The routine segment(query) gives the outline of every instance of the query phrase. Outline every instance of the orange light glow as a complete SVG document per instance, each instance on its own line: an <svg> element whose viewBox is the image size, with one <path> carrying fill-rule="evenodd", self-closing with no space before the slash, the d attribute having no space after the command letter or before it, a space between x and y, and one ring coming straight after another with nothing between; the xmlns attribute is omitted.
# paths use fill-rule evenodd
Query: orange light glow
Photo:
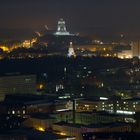
<svg viewBox="0 0 140 140"><path fill-rule="evenodd" d="M44 132L46 130L42 127L37 127L36 130Z"/></svg>
<svg viewBox="0 0 140 140"><path fill-rule="evenodd" d="M40 84L39 87L39 89L43 89L44 85L42 84Z"/></svg>
<svg viewBox="0 0 140 140"><path fill-rule="evenodd" d="M0 46L1 49L6 52L9 51L9 48L5 46Z"/></svg>
<svg viewBox="0 0 140 140"><path fill-rule="evenodd" d="M62 132L58 132L57 134L64 136L66 136L66 133Z"/></svg>

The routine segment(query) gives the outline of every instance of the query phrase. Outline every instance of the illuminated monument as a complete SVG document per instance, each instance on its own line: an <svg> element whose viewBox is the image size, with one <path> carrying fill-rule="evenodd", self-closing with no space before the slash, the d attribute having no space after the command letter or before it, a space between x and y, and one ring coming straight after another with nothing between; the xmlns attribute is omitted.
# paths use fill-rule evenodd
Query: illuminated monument
<svg viewBox="0 0 140 140"><path fill-rule="evenodd" d="M72 35L74 34L69 34L71 33L67 32L65 22L62 18L58 21L57 30L54 34L57 35L63 36L64 35L65 36Z"/></svg>
<svg viewBox="0 0 140 140"><path fill-rule="evenodd" d="M70 57L76 57L76 54L75 54L72 42L70 42L70 46L69 47L67 56Z"/></svg>

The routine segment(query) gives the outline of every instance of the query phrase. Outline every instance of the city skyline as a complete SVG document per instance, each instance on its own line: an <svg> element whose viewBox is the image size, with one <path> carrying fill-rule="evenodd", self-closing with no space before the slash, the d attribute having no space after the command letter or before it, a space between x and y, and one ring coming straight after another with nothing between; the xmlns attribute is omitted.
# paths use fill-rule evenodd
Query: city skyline
<svg viewBox="0 0 140 140"><path fill-rule="evenodd" d="M0 140L63 140L120 139L124 139L129 140L134 139L139 140L140 134L140 17L140 1L136 0L59 0L0 0Z"/></svg>
<svg viewBox="0 0 140 140"><path fill-rule="evenodd" d="M100 0L90 0L86 1L82 0L78 0L74 1L75 0L68 1L60 0L62 1L52 0L24 0L26 1L18 0L13 0L12 2L7 0L0 0L1 3L0 8L0 14L1 20L0 24L1 34L8 32L13 33L13 29L16 32L29 30L41 30L45 27L43 26L47 24L50 29L56 30L57 21L61 17L65 19L67 23L68 29L74 32L80 32L86 34L92 35L111 36L118 35L123 33L133 38L138 38L140 35L139 25L140 21L139 16L140 18L140 12L139 8L140 2L138 1L127 0L121 1L122 0L114 1L110 0L106 1Z"/></svg>

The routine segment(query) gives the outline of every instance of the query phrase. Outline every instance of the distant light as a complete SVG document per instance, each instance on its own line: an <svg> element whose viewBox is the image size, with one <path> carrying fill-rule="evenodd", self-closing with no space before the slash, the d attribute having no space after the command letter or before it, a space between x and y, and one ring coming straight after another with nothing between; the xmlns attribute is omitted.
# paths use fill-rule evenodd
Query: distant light
<svg viewBox="0 0 140 140"><path fill-rule="evenodd" d="M39 89L43 89L44 85L42 84L40 84L39 87Z"/></svg>
<svg viewBox="0 0 140 140"><path fill-rule="evenodd" d="M0 47L4 52L8 52L10 49L6 46L0 46Z"/></svg>
<svg viewBox="0 0 140 140"><path fill-rule="evenodd" d="M77 138L74 137L72 138L68 138L65 140L75 140Z"/></svg>
<svg viewBox="0 0 140 140"><path fill-rule="evenodd" d="M68 95L67 96L63 96L57 97L60 99L67 99L71 97Z"/></svg>
<svg viewBox="0 0 140 140"><path fill-rule="evenodd" d="M15 111L13 109L12 114L15 114Z"/></svg>
<svg viewBox="0 0 140 140"><path fill-rule="evenodd" d="M117 110L117 113L122 114L132 115L136 113L133 111L129 111Z"/></svg>
<svg viewBox="0 0 140 140"><path fill-rule="evenodd" d="M122 39L124 36L123 34L120 35Z"/></svg>
<svg viewBox="0 0 140 140"><path fill-rule="evenodd" d="M58 112L69 111L71 110L69 109L62 109L58 110L55 110Z"/></svg>
<svg viewBox="0 0 140 140"><path fill-rule="evenodd" d="M104 97L100 97L100 100L108 100L108 98Z"/></svg>
<svg viewBox="0 0 140 140"><path fill-rule="evenodd" d="M23 110L23 114L27 113L25 112L27 111Z"/></svg>
<svg viewBox="0 0 140 140"><path fill-rule="evenodd" d="M68 71L67 70L66 66L64 69L64 72Z"/></svg>
<svg viewBox="0 0 140 140"><path fill-rule="evenodd" d="M66 133L62 132L58 133L63 136L66 136Z"/></svg>
<svg viewBox="0 0 140 140"><path fill-rule="evenodd" d="M70 42L70 45L73 45L73 42Z"/></svg>
<svg viewBox="0 0 140 140"><path fill-rule="evenodd" d="M44 132L46 130L42 127L37 127L36 130Z"/></svg>

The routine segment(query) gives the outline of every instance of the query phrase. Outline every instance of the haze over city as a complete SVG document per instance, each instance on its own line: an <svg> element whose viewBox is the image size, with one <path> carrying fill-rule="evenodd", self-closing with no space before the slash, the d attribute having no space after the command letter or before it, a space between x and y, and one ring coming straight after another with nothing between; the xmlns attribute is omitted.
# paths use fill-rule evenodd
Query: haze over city
<svg viewBox="0 0 140 140"><path fill-rule="evenodd" d="M140 140L140 17L140 1L136 0L9 0L0 0L0 140L106 140L133 140Z"/></svg>
<svg viewBox="0 0 140 140"><path fill-rule="evenodd" d="M26 32L30 34L28 35L33 35L33 31L36 30L42 31L45 24L51 29L56 30L56 21L60 18L64 18L67 23L68 29L74 32L79 32L83 34L90 35L94 37L101 37L105 38L110 37L117 37L121 34L125 34L127 38L137 39L140 35L140 11L139 4L140 6L140 1L136 0L135 1L131 0L91 0L69 0L71 1L65 0L26 0L11 0L13 1L5 0L0 0L1 5L0 6L0 14L1 20L0 25L1 37L12 37L16 34L20 35L25 37ZM10 36L5 34L9 32ZM31 32L28 31L31 30Z"/></svg>

